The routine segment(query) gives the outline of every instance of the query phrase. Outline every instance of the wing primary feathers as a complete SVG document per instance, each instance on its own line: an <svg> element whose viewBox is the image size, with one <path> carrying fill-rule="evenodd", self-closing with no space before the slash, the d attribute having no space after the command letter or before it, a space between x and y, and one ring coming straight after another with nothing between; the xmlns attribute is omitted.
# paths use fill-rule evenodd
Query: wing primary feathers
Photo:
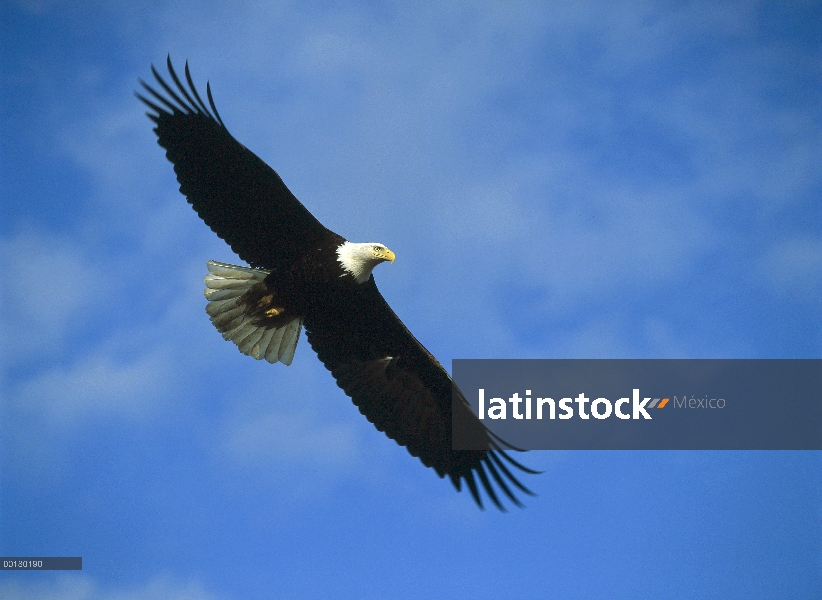
<svg viewBox="0 0 822 600"><path fill-rule="evenodd" d="M210 84L211 83L207 82L206 86L209 103L214 113L215 117L217 121L221 126L225 127L214 102L210 88Z"/></svg>
<svg viewBox="0 0 822 600"><path fill-rule="evenodd" d="M188 93L178 77L174 69L169 55L167 58L167 67L172 78L178 89L183 95L188 102L187 107L193 107L197 113L201 107L196 103ZM203 111L209 116L208 111Z"/></svg>
<svg viewBox="0 0 822 600"><path fill-rule="evenodd" d="M507 512L507 510L498 498L488 478L483 465L483 462L480 462L476 469L478 475L486 492L489 496L496 507L503 512Z"/></svg>
<svg viewBox="0 0 822 600"><path fill-rule="evenodd" d="M214 121L224 128L225 127L216 108L210 89L210 84L207 83L207 92L209 103L214 114L210 112L197 91L193 81L187 61L184 69L188 90L174 70L169 54L167 58L167 66L170 75L183 99L173 89L161 76L152 64L151 68L152 72L157 81L176 104L172 103L168 98L162 95L140 78L139 83L158 101L166 108L160 106L137 92L134 93L139 99L157 113L158 115L147 114L153 121L157 122L160 114L170 111L172 115L180 113L187 115L201 113Z"/></svg>
<svg viewBox="0 0 822 600"><path fill-rule="evenodd" d="M474 476L473 471L468 471L468 473L464 476L466 483L475 502L481 510L485 509L483 505L482 500L479 494Z"/></svg>
<svg viewBox="0 0 822 600"><path fill-rule="evenodd" d="M453 474L449 474L449 478L451 481L457 492L461 492L462 486L461 484L462 480L460 476Z"/></svg>
<svg viewBox="0 0 822 600"><path fill-rule="evenodd" d="M169 109L173 113L181 113L180 108L172 104L164 97L159 94L150 86L141 79L140 82L148 92ZM168 112L166 109L162 109L154 104L149 102L137 93L138 98L148 104L160 114Z"/></svg>
<svg viewBox="0 0 822 600"><path fill-rule="evenodd" d="M200 97L194 84L190 72L189 66L187 61L186 61L184 69L185 74L189 87L197 101L198 105L204 113L213 119L215 119L208 110ZM219 123L222 125L222 122ZM170 56L169 59L170 62ZM216 119L215 120L220 121Z"/></svg>
<svg viewBox="0 0 822 600"><path fill-rule="evenodd" d="M487 459L485 463L490 473L499 486L510 500L517 506L521 508L523 507L522 503L519 501L502 478L495 467L492 459ZM491 452L490 456L494 456Z"/></svg>
<svg viewBox="0 0 822 600"><path fill-rule="evenodd" d="M145 113L148 118L152 120L155 124L159 122L159 117L159 113L163 112L161 108L156 105L137 92L135 91L135 96L152 110L156 111L158 114L154 115L148 112ZM145 84L141 79L139 83Z"/></svg>
<svg viewBox="0 0 822 600"><path fill-rule="evenodd" d="M533 470L523 465L509 456L506 452L497 446L496 447L497 450L502 457L517 468L529 474L541 474L542 471Z"/></svg>
<svg viewBox="0 0 822 600"><path fill-rule="evenodd" d="M522 484L516 478L499 458L496 452L489 452L491 459L510 481L523 492L531 496L536 496L533 492Z"/></svg>
<svg viewBox="0 0 822 600"><path fill-rule="evenodd" d="M154 65L151 65L151 70L157 81L171 98L178 103L179 107L174 112L182 113L187 115L191 114L191 110L179 96L174 91L159 74ZM155 94L156 98L161 96Z"/></svg>

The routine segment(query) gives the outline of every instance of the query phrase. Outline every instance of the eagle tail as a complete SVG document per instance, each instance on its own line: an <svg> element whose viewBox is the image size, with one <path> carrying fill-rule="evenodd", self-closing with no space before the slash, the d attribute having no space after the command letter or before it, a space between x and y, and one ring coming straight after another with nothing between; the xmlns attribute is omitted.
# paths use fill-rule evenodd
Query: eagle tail
<svg viewBox="0 0 822 600"><path fill-rule="evenodd" d="M206 308L212 322L224 338L235 343L241 352L258 360L265 358L270 363L280 362L290 366L294 355L302 326L303 317L288 312L284 307L277 307L274 295L265 284L265 278L270 272L265 270L231 265L214 261L207 261L209 273L205 278L205 296L208 301Z"/></svg>

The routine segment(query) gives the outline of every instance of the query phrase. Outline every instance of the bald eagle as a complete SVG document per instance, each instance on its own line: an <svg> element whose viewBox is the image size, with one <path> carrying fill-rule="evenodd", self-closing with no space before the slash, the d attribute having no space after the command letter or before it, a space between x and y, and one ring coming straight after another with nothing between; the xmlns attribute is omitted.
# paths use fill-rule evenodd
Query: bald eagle
<svg viewBox="0 0 822 600"><path fill-rule="evenodd" d="M217 110L207 83L207 107L194 85L186 62L185 86L175 72L169 56L167 64L173 87L152 66L151 70L161 91L140 80L149 97L135 93L151 111L146 114L156 125L154 131L174 168L181 192L202 219L250 268L208 261L205 281L206 311L217 330L246 356L290 365L303 326L310 345L336 381L368 420L442 477L447 476L459 492L463 479L477 505L483 508L480 485L497 508L505 510L493 482L515 505L522 506L511 487L531 495L511 472L506 463L524 472L535 473L505 454L504 443L487 431L473 414L445 369L406 328L379 292L371 272L376 265L396 259L394 253L381 243L352 243L326 228L298 201L274 170L229 134ZM452 449L452 410L464 411L486 446L482 450L458 451Z"/></svg>

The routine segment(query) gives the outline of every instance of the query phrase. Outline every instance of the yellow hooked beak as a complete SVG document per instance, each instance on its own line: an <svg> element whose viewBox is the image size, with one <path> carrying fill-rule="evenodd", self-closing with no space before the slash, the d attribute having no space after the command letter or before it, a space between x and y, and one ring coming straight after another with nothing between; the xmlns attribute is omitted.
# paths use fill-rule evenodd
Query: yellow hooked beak
<svg viewBox="0 0 822 600"><path fill-rule="evenodd" d="M380 249L375 251L376 257L380 259L385 261L389 261L393 263L395 259L395 254L390 250L386 248Z"/></svg>

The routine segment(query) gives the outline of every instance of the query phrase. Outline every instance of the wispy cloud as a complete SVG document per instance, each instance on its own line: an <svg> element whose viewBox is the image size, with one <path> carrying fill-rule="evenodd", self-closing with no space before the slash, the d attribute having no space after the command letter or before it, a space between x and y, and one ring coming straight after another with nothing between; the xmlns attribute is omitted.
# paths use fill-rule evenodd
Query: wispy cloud
<svg viewBox="0 0 822 600"><path fill-rule="evenodd" d="M109 292L106 278L89 258L89 248L66 237L33 231L25 231L0 241L0 262L3 266L2 283L0 287L0 328L4 342L3 360L6 365L34 357L41 358L59 355L69 333L75 332L83 325L96 304Z"/></svg>
<svg viewBox="0 0 822 600"><path fill-rule="evenodd" d="M320 468L337 468L351 464L359 453L358 435L348 422L325 423L304 412L289 413L269 411L230 425L223 446L225 453L240 464L270 467L316 466Z"/></svg>
<svg viewBox="0 0 822 600"><path fill-rule="evenodd" d="M822 301L822 239L806 237L796 237L775 244L764 252L760 262L760 268L764 280L776 296L783 298L790 298L797 301L818 304Z"/></svg>
<svg viewBox="0 0 822 600"><path fill-rule="evenodd" d="M23 408L41 415L46 421L59 428L74 424L80 418L94 418L118 416L142 419L157 411L159 406L169 393L173 379L171 353L166 349L155 349L151 354L137 356L134 360L123 361L113 357L99 355L86 357L79 362L67 367L56 367L48 370L23 384L15 398L18 411Z"/></svg>
<svg viewBox="0 0 822 600"><path fill-rule="evenodd" d="M182 581L166 576L159 576L141 585L124 588L118 588L101 585L92 577L85 575L63 575L45 580L27 581L21 580L0 582L0 595L7 600L217 600L223 596L210 592L199 582L194 580Z"/></svg>

